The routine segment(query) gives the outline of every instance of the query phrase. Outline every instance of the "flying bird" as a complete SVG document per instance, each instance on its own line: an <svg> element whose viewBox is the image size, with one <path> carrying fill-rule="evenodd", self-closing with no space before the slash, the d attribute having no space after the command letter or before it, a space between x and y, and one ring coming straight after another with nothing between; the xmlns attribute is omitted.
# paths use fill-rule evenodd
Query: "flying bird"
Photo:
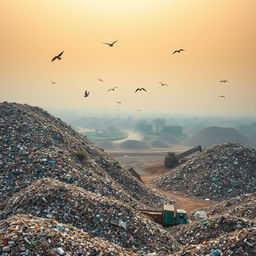
<svg viewBox="0 0 256 256"><path fill-rule="evenodd" d="M222 95L221 96L217 96L224 99L226 99L226 97Z"/></svg>
<svg viewBox="0 0 256 256"><path fill-rule="evenodd" d="M84 93L84 97L88 97L90 93L88 93L90 92L86 90Z"/></svg>
<svg viewBox="0 0 256 256"><path fill-rule="evenodd" d="M56 85L57 83L51 80L51 84Z"/></svg>
<svg viewBox="0 0 256 256"><path fill-rule="evenodd" d="M175 50L173 53L173 54L180 53L183 51L186 51L183 49L177 49L179 50Z"/></svg>
<svg viewBox="0 0 256 256"><path fill-rule="evenodd" d="M103 83L103 79L99 78L98 79L99 81Z"/></svg>
<svg viewBox="0 0 256 256"><path fill-rule="evenodd" d="M107 92L112 91L113 91L117 88L119 87L113 87L115 88L108 89Z"/></svg>
<svg viewBox="0 0 256 256"><path fill-rule="evenodd" d="M51 62L52 60L52 62L56 60L56 59L61 60L62 58L61 57L64 52L63 50L62 52L52 58Z"/></svg>
<svg viewBox="0 0 256 256"><path fill-rule="evenodd" d="M116 103L121 105L122 103L120 101L116 101Z"/></svg>
<svg viewBox="0 0 256 256"><path fill-rule="evenodd" d="M115 43L119 41L120 40L117 40L111 43L102 43L108 45L109 47L113 47Z"/></svg>
<svg viewBox="0 0 256 256"><path fill-rule="evenodd" d="M148 91L144 88L138 88L135 90L135 94L137 91L143 91L147 92Z"/></svg>
<svg viewBox="0 0 256 256"><path fill-rule="evenodd" d="M162 86L167 86L169 85L165 83L159 82L161 85Z"/></svg>
<svg viewBox="0 0 256 256"><path fill-rule="evenodd" d="M227 80L220 80L220 83L227 83L229 81Z"/></svg>

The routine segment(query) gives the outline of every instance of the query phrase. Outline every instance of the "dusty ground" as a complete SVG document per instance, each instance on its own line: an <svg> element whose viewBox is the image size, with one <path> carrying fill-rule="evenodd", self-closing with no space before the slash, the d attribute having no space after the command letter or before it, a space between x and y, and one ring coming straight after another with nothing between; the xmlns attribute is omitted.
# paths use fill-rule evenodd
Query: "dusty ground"
<svg viewBox="0 0 256 256"><path fill-rule="evenodd" d="M164 159L168 151L164 150L148 151L116 151L108 152L111 156L119 162L123 167L127 169L133 167L140 176L144 183L149 187L158 193L163 195L167 197L168 199L177 201L176 206L178 208L184 209L188 212L205 207L207 207L216 204L213 201L199 200L182 196L172 192L167 192L159 189L154 186L150 181L154 178L161 175L165 174L171 171L170 169L164 167ZM182 148L176 148L171 151L178 153L182 152L186 149Z"/></svg>

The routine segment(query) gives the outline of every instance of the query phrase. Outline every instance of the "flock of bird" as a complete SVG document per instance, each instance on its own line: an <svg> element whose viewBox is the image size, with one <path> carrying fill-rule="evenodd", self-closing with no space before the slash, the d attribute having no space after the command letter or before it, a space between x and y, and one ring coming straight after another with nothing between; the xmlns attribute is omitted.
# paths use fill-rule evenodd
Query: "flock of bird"
<svg viewBox="0 0 256 256"><path fill-rule="evenodd" d="M63 56L64 51L63 51L58 54L59 55L54 56L51 60L51 62L55 62L53 61L58 60L60 61L62 58L62 54ZM110 43L102 43L110 47L112 47L120 40L116 40ZM185 49L177 49L172 52L172 54L179 54L185 51ZM138 91L142 91L146 92L148 91L144 88L138 88L133 92L137 93ZM118 88L116 85L115 87L108 89L107 92L113 91L113 92ZM90 93L89 91L85 90L84 95L84 97L88 97ZM162 87L167 86L169 85L160 81L159 83L160 83ZM220 80L219 82L224 84L228 82L228 80L224 79L226 80ZM102 83L104 82L103 79L99 78L98 77L98 81ZM219 98L225 99L227 98L223 95L220 95ZM51 84L56 85L57 83L51 80ZM120 101L116 101L116 103L121 105L122 104ZM142 111L139 109L137 109L137 111Z"/></svg>

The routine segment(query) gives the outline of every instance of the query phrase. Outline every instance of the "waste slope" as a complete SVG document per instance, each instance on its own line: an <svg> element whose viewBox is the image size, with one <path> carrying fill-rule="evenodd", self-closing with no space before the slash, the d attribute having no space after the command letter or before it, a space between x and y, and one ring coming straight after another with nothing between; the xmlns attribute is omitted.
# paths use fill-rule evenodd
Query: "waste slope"
<svg viewBox="0 0 256 256"><path fill-rule="evenodd" d="M160 188L167 191L175 191L190 197L193 196L199 198L208 198L214 200L224 200L246 193L256 192L256 150L236 143L225 143L220 145L216 145L203 151L200 155L194 157L182 165L171 171L166 175L155 179L154 183Z"/></svg>
<svg viewBox="0 0 256 256"><path fill-rule="evenodd" d="M159 253L170 253L177 245L169 233L165 231L157 224L151 221L129 206L122 203L114 199L103 197L72 185L49 179L42 179L29 186L12 197L1 214L1 218L5 218L11 215L20 214L31 214L35 216L47 218L53 218L62 223L71 224L76 227L88 232L95 237L99 236L123 247L129 248L135 251L140 251L142 247L145 252L157 251Z"/></svg>
<svg viewBox="0 0 256 256"><path fill-rule="evenodd" d="M91 191L106 196L115 197L115 198L131 204L157 206L161 206L164 200L131 176L129 172L121 168L119 164L109 156L105 152L94 145L83 136L79 134L66 124L59 119L54 117L40 108L20 104L3 102L0 105L0 195L4 202L16 192L30 184L35 180L48 177L60 180L68 183L72 183Z"/></svg>
<svg viewBox="0 0 256 256"><path fill-rule="evenodd" d="M246 228L239 230L239 229L233 232L226 233L216 238L209 241L205 241L199 244L192 243L188 243L182 250L172 255L179 256L183 255L190 256L195 256L199 255L201 256L205 255L210 256L219 256L221 255L226 256L233 255L237 255L256 256L256 227L249 227L251 228Z"/></svg>
<svg viewBox="0 0 256 256"><path fill-rule="evenodd" d="M256 192L252 193L246 193L223 202L210 207L200 209L206 212L208 216L219 215L227 215L239 217L249 219L256 220Z"/></svg>
<svg viewBox="0 0 256 256"><path fill-rule="evenodd" d="M52 219L46 219L25 215L17 215L0 221L0 235L1 239L0 250L1 255L59 255L69 255L76 256L87 255L94 256L98 255L135 256L136 254L125 250L117 245L101 239L99 238L95 238L88 234L69 225L69 226L60 223Z"/></svg>

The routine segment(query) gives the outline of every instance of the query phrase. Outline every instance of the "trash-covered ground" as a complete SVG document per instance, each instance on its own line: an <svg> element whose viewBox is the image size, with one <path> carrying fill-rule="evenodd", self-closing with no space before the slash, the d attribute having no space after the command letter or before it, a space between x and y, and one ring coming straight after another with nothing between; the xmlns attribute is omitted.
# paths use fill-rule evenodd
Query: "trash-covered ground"
<svg viewBox="0 0 256 256"><path fill-rule="evenodd" d="M256 220L256 192L252 193L250 193L244 194L222 202L211 207L206 208L202 209L206 212L208 216L219 215L224 215L229 214L227 215L233 216L240 217L253 220ZM193 216L195 212L191 214L191 218Z"/></svg>
<svg viewBox="0 0 256 256"><path fill-rule="evenodd" d="M11 215L22 214L32 214L30 215L46 218L52 218L62 223L71 224L76 227L82 229L95 237L101 237L123 247L139 253L146 252L152 252L157 251L159 255L165 255L172 252L178 248L178 245L172 237L170 233L166 231L157 224L140 214L139 212L115 199L100 196L73 185L68 184L50 179L41 179L14 195L7 204L4 211L0 214L0 218L6 218Z"/></svg>
<svg viewBox="0 0 256 256"><path fill-rule="evenodd" d="M256 228L247 228L228 233L225 233L217 238L209 241L205 241L199 244L189 244L185 246L182 250L174 254L176 256L204 256L202 255L209 256L252 256L256 255Z"/></svg>
<svg viewBox="0 0 256 256"><path fill-rule="evenodd" d="M0 256L14 256L18 255L27 256L56 256L60 255L71 256L81 256L85 255L92 256L135 256L135 254L126 250L119 246L108 241L93 237L85 232L69 225L65 225L56 221L57 220L40 218L26 215L17 215L10 218L0 221Z"/></svg>
<svg viewBox="0 0 256 256"><path fill-rule="evenodd" d="M166 199L157 195L133 177L102 150L98 148L63 122L37 107L12 103L1 103L0 109L0 256L52 256L56 255L103 256L119 255L160 256L206 256L256 256L255 185L256 151L238 144L228 143L214 146L172 171L167 175L157 179L158 186L166 190L176 191L191 196L222 201L214 206L190 213L190 224L164 228L153 222L139 212L137 208L161 208Z"/></svg>
<svg viewBox="0 0 256 256"><path fill-rule="evenodd" d="M5 201L9 199L12 195L30 184L35 180L48 177L79 186L96 193L106 196L112 197L131 204L141 206L144 204L153 207L161 206L164 202L163 198L157 195L147 188L133 177L102 150L98 148L91 143L83 136L74 131L71 127L66 124L59 119L52 116L40 108L27 105L12 103L0 103L0 197Z"/></svg>
<svg viewBox="0 0 256 256"><path fill-rule="evenodd" d="M167 175L164 175L155 179L154 182L159 189L174 191L191 197L195 197L203 199L219 200L224 200L246 193L256 192L256 150L251 148L246 147L240 144L232 143L225 143L220 145L216 145L203 151L200 155L194 157L175 169L170 171Z"/></svg>

